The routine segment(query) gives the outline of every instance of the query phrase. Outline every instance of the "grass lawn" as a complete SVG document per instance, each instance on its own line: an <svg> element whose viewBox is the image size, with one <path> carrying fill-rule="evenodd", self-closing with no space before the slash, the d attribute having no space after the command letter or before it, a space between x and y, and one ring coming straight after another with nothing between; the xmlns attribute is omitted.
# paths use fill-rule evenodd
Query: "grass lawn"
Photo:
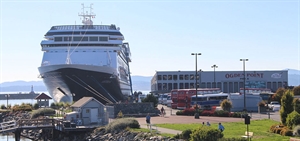
<svg viewBox="0 0 300 141"><path fill-rule="evenodd" d="M249 130L249 132L253 132L253 136L252 141L288 141L290 137L286 136L283 136L269 132L269 130L270 126L279 123L279 122L272 120L266 119L262 119L264 120L251 120L251 122L248 126ZM247 126L244 123L244 121L240 122L222 123L225 128L224 132L223 133L225 138L236 137L240 137L244 135L246 130L247 130ZM182 131L188 129L194 129L199 127L203 125L201 124L156 124L156 126L166 128ZM211 127L218 129L218 125L216 122L215 124L211 124Z"/></svg>

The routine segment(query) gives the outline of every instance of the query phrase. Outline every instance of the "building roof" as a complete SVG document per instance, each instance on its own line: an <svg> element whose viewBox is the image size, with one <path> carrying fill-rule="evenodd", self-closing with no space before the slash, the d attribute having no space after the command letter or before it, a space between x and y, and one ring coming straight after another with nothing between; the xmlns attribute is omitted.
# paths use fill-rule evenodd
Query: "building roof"
<svg viewBox="0 0 300 141"><path fill-rule="evenodd" d="M42 93L38 95L35 99L52 99L52 98L44 93Z"/></svg>
<svg viewBox="0 0 300 141"><path fill-rule="evenodd" d="M70 106L73 107L82 107L86 104L92 100L94 100L100 104L103 105L103 104L94 98L92 97L84 97L80 99Z"/></svg>

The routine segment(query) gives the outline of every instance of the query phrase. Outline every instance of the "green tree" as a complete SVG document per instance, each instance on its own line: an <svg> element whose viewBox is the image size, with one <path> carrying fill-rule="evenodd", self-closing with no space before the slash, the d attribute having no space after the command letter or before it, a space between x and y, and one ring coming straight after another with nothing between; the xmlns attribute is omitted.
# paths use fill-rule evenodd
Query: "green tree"
<svg viewBox="0 0 300 141"><path fill-rule="evenodd" d="M285 91L285 92L281 99L281 107L280 112L281 122L284 124L286 124L286 119L288 114L294 111L293 102L294 96L292 91L290 90L289 90Z"/></svg>
<svg viewBox="0 0 300 141"><path fill-rule="evenodd" d="M299 114L300 112L300 99L298 98L294 98L293 103L294 110L298 112Z"/></svg>
<svg viewBox="0 0 300 141"><path fill-rule="evenodd" d="M37 103L36 102L33 106L34 109L39 109L39 104Z"/></svg>
<svg viewBox="0 0 300 141"><path fill-rule="evenodd" d="M295 87L294 86L293 91L294 95L296 95L300 96L300 85Z"/></svg>
<svg viewBox="0 0 300 141"><path fill-rule="evenodd" d="M281 99L284 94L286 90L287 89L282 88L278 88L276 92L272 97L272 100L277 101L281 104Z"/></svg>
<svg viewBox="0 0 300 141"><path fill-rule="evenodd" d="M229 100L225 99L221 102L221 108L225 111L231 112L230 111L232 107L232 104Z"/></svg>
<svg viewBox="0 0 300 141"><path fill-rule="evenodd" d="M156 107L158 106L158 101L156 97L152 94L148 94L147 97L142 100L142 102L153 102L155 108Z"/></svg>

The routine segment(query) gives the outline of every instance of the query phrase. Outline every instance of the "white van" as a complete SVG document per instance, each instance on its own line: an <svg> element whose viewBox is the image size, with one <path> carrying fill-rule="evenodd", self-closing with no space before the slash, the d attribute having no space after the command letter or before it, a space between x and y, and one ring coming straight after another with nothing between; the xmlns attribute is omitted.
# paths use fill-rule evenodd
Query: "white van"
<svg viewBox="0 0 300 141"><path fill-rule="evenodd" d="M167 98L167 107L171 107L172 102L171 95L168 95Z"/></svg>

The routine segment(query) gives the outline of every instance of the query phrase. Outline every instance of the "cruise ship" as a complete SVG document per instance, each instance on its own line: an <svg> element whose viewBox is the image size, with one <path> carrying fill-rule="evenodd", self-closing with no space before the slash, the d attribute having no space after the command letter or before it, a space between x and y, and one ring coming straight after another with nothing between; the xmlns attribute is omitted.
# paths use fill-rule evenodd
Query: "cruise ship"
<svg viewBox="0 0 300 141"><path fill-rule="evenodd" d="M38 69L40 74L39 77L43 79L49 93L51 95L55 102L69 102L76 101L84 97L94 97L103 104L110 103L116 103L125 100L126 96L132 95L132 86L129 65L131 58L129 43L124 41L124 35L120 32L120 28L113 24L109 25L93 25L92 19L96 16L92 11L92 3L89 7L85 7L82 3L82 12L78 14L82 20L82 25L64 25L52 26L50 30L44 35L45 40L41 41L41 50L43 51L43 55L41 65ZM84 10L89 9L89 11Z"/></svg>

